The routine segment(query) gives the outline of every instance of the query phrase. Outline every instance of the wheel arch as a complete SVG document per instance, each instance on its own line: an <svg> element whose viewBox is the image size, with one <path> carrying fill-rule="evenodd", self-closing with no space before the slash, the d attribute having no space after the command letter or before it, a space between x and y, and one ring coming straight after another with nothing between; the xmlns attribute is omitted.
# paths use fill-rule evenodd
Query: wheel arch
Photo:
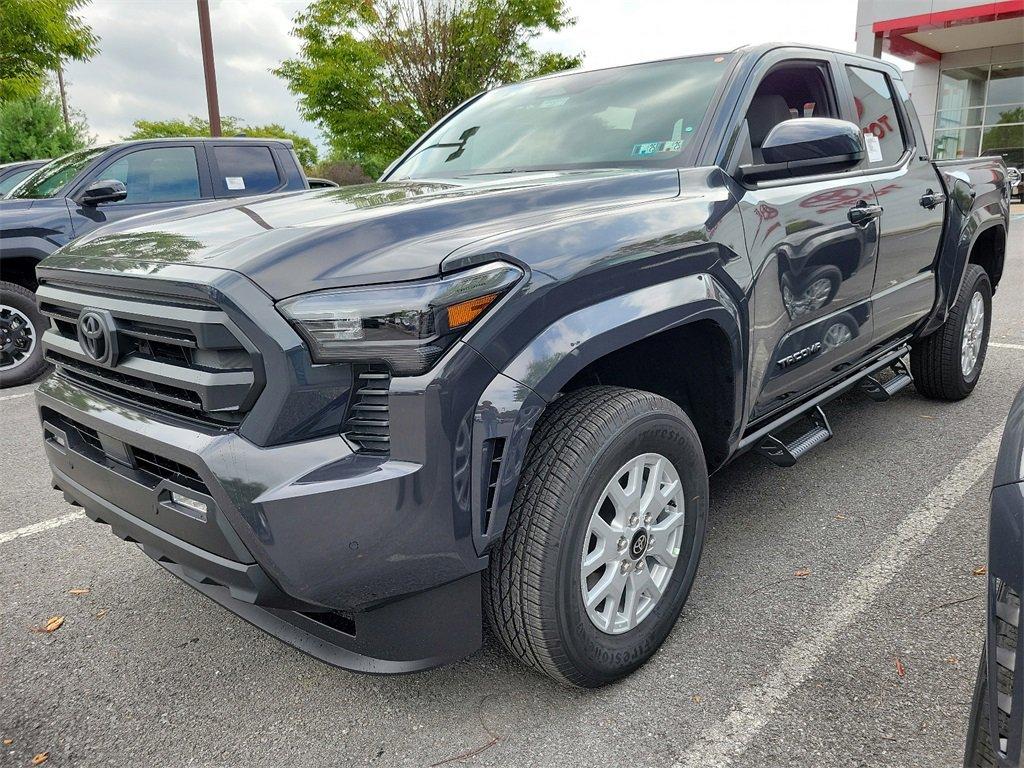
<svg viewBox="0 0 1024 768"><path fill-rule="evenodd" d="M975 263L982 267L986 272L992 285L993 295L1001 278L1005 259L1006 235L1006 229L1001 221L993 221L982 227L976 232L970 243L968 254L967 263Z"/></svg>
<svg viewBox="0 0 1024 768"><path fill-rule="evenodd" d="M742 423L744 338L740 309L723 286L710 274L696 274L633 291L565 316L531 341L488 386L478 401L475 423L472 477L476 486L473 501L474 534L477 550L482 553L502 535L533 429L549 404L566 392L597 382L652 391L678 403L696 425L711 470L725 462L735 444ZM647 357L647 365L637 363Z"/></svg>
<svg viewBox="0 0 1024 768"><path fill-rule="evenodd" d="M0 280L16 284L34 292L37 286L37 282L35 274L35 267L44 256L12 249L3 254L0 260Z"/></svg>

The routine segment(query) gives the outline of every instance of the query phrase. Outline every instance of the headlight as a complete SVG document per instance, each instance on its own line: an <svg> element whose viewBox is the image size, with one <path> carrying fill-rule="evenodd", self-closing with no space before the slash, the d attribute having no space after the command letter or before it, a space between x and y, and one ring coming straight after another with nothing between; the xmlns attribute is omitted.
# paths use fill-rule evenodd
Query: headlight
<svg viewBox="0 0 1024 768"><path fill-rule="evenodd" d="M508 263L498 261L432 280L324 291L282 301L276 306L306 339L315 362L346 362L379 361L387 363L395 375L415 375L427 371L456 340L523 275L522 270Z"/></svg>

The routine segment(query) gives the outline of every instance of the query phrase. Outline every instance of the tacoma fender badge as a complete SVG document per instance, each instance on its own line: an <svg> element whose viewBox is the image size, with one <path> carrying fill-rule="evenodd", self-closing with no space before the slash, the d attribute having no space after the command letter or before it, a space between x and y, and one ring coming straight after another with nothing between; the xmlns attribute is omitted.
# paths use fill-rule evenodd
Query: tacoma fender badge
<svg viewBox="0 0 1024 768"><path fill-rule="evenodd" d="M776 362L780 367L785 368L789 367L821 351L823 344L819 341L794 353L780 359Z"/></svg>

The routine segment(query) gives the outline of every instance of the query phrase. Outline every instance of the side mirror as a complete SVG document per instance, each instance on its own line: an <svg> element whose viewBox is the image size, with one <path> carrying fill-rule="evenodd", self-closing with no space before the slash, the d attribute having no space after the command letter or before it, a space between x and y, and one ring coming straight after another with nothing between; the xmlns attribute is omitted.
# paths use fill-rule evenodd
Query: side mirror
<svg viewBox="0 0 1024 768"><path fill-rule="evenodd" d="M95 206L101 203L122 201L127 198L128 192L124 182L113 179L95 181L87 187L81 196L81 204L87 206Z"/></svg>
<svg viewBox="0 0 1024 768"><path fill-rule="evenodd" d="M828 118L795 118L778 123L770 130L761 147L763 164L741 166L740 171L743 179L753 181L820 173L855 165L864 158L864 142L860 128L850 122Z"/></svg>

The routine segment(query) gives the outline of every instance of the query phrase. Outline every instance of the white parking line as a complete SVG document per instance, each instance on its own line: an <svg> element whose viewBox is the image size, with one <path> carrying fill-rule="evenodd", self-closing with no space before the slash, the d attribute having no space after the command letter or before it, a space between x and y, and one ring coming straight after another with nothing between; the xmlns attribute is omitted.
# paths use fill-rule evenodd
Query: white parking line
<svg viewBox="0 0 1024 768"><path fill-rule="evenodd" d="M16 399L29 396L33 394L35 390L31 390L33 391L19 393L12 395L0 396L0 401L3 401Z"/></svg>
<svg viewBox="0 0 1024 768"><path fill-rule="evenodd" d="M0 533L0 544L6 543L21 537L29 536L67 524L85 518L84 513L76 511L54 518L20 528L5 532Z"/></svg>
<svg viewBox="0 0 1024 768"><path fill-rule="evenodd" d="M784 648L774 668L767 673L765 682L743 693L727 716L690 747L677 764L686 768L708 768L731 765L744 753L786 699L810 677L817 664L836 647L840 635L851 627L912 556L915 549L928 538L986 474L995 459L1003 427L999 425L984 437L952 471L897 528L861 568L830 605L828 612L821 615L802 632L803 637Z"/></svg>
<svg viewBox="0 0 1024 768"><path fill-rule="evenodd" d="M991 347L1020 350L1024 351L1024 344L1017 344L997 342L991 342L990 340L989 345Z"/></svg>

